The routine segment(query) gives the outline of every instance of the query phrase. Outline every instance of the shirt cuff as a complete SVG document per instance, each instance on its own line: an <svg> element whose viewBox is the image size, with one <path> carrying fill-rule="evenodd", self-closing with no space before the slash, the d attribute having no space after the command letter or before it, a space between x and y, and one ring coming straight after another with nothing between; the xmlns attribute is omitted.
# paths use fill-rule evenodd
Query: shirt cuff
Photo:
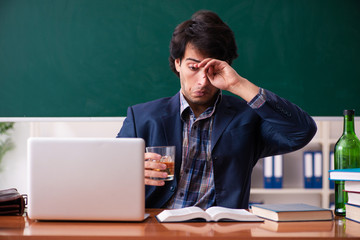
<svg viewBox="0 0 360 240"><path fill-rule="evenodd" d="M266 101L266 97L265 92L263 88L261 88L260 87L259 92L249 103L248 101L248 104L251 108L256 109L260 108Z"/></svg>

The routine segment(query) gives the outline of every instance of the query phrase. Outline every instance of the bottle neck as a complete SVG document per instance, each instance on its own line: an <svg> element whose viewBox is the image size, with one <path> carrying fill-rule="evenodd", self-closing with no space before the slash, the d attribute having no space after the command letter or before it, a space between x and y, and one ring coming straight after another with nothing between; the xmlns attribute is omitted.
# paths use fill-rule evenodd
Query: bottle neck
<svg viewBox="0 0 360 240"><path fill-rule="evenodd" d="M354 127L354 115L345 115L344 118L344 134L355 134Z"/></svg>

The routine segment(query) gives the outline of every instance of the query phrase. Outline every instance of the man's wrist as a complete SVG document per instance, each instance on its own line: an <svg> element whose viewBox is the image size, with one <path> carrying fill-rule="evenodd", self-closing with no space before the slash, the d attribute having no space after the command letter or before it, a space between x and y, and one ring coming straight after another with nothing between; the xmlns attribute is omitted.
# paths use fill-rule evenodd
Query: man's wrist
<svg viewBox="0 0 360 240"><path fill-rule="evenodd" d="M259 91L259 87L247 80L247 79L240 77L241 80L229 90L234 94L242 98L247 102L249 102L257 95Z"/></svg>

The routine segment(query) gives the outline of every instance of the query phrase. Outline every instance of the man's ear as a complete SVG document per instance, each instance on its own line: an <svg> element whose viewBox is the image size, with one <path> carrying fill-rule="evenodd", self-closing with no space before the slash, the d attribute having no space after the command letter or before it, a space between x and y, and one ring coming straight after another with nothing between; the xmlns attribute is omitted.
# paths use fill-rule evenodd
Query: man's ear
<svg viewBox="0 0 360 240"><path fill-rule="evenodd" d="M180 72L181 61L180 58L174 60L175 62L175 67L178 73L179 72Z"/></svg>

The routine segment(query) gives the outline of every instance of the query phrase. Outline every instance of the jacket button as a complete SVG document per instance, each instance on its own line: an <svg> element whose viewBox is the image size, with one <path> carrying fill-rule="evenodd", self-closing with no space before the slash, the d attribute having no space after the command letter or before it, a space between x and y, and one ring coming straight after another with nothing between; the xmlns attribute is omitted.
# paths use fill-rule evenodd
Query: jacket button
<svg viewBox="0 0 360 240"><path fill-rule="evenodd" d="M170 191L174 192L175 190L175 186L171 186L170 189Z"/></svg>

